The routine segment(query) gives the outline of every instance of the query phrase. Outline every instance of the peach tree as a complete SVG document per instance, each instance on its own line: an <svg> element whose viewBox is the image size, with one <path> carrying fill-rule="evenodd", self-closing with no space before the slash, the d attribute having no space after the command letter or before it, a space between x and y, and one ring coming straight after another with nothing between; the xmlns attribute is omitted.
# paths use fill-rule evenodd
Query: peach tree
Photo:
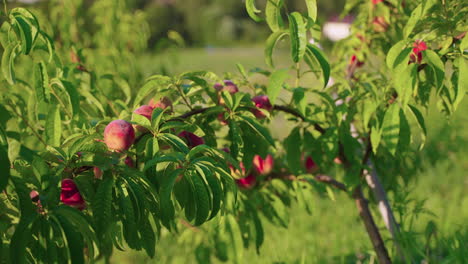
<svg viewBox="0 0 468 264"><path fill-rule="evenodd" d="M78 1L50 1L48 13L17 7L2 12L0 32L2 46L0 112L0 256L4 262L64 262L81 263L110 258L114 250L143 250L153 258L162 229L178 234L185 229L198 228L206 230L198 241L198 248L208 249L201 262L213 258L241 262L243 249L253 246L259 252L264 239L264 220L287 228L291 203L298 203L309 212L313 192L332 194L342 190L354 201L380 263L409 262L428 257L405 232L412 227L396 220L385 192L398 192L400 172L408 167L407 161L424 143L426 132L423 111L429 107L430 100L436 100L441 110L449 115L457 109L467 89L467 4L462 1L439 1L357 0L348 2L343 13L357 13L351 28L351 35L335 45L330 56L316 44L321 39L316 0L305 0L306 11L290 10L284 0L245 1L247 14L255 21L267 24L272 33L265 42L266 69L256 68L248 71L238 63L239 73L219 76L208 70L193 71L171 76L156 74L146 78L135 59L145 51L149 33L144 12L126 9L126 1L97 0L90 6ZM277 45L286 45L290 51L290 67L275 68L273 53ZM376 224L376 214L369 207L367 193L371 194L388 229L388 234L383 234ZM272 136L272 130L280 130L287 135L283 138ZM87 23L93 24L93 32L79 31Z"/></svg>

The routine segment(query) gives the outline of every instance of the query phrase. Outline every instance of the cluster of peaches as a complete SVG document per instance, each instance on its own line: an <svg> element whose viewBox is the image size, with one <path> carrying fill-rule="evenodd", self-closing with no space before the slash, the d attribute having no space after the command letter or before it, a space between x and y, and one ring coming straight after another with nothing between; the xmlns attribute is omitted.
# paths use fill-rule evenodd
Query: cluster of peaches
<svg viewBox="0 0 468 264"><path fill-rule="evenodd" d="M144 128L137 125L133 125L125 120L114 120L107 125L104 131L104 142L110 151L121 153L125 153L135 142L136 134L145 132ZM258 155L255 155L252 162L253 168L247 174L244 165L241 161L240 167L242 171L240 172L230 165L232 175L237 178L236 182L240 188L247 189L253 188L257 182L257 176L265 176L272 172L274 163L272 155L267 155L265 159ZM82 210L87 206L74 180L68 178L61 181L61 188L60 201L64 204ZM136 109L133 113L143 116L150 120L154 109L160 108L172 113L173 109L171 100L167 97L163 97L158 101L151 99L147 104ZM259 95L252 98L255 107L250 111L259 119L266 118L266 114L259 109L270 111L274 108L266 95ZM186 142L188 147L192 148L205 143L204 139L188 131L182 131L177 135ZM239 90L238 88L231 80L224 80L223 84L217 83L213 86L218 93L218 96L223 90L235 95ZM315 172L318 168L310 156L303 159L305 169L309 173ZM31 200L41 209L39 193L35 190L30 193ZM94 175L96 179L101 179L103 174L102 170L98 167L94 167ZM130 167L135 167L134 161L127 155L123 162ZM218 118L223 125L227 123L221 114ZM224 105L221 95L217 103ZM229 149L223 148L224 151L229 152Z"/></svg>

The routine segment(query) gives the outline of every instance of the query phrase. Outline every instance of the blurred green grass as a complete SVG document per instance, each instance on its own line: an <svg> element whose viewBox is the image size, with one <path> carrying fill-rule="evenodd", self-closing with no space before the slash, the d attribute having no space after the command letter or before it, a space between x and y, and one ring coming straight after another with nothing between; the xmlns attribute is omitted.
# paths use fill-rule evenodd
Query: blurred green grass
<svg viewBox="0 0 468 264"><path fill-rule="evenodd" d="M272 226L265 221L265 242L258 256L253 247L244 253L244 263L356 263L364 256L373 255L372 248L353 201L343 194L337 192L335 201L316 195L313 204L313 213L310 217L305 211L294 205L290 212L290 228L286 229ZM468 213L468 133L466 129L468 105L466 97L457 112L449 121L432 106L426 115L428 130L428 141L418 158L423 166L408 187L411 192L409 198L425 201L424 207L435 215L424 214L416 218L414 232L424 232L427 221L432 220L437 224L439 237L451 238L460 230L465 233L464 239L468 239L467 233ZM246 69L254 67L265 67L262 48L258 47L249 48L245 47L233 49L188 49L179 51L178 60L171 61L171 53L155 56L146 56L140 60L141 66L149 75L157 73L164 64L167 70L174 74L189 70L212 69L219 74L226 72L237 72L235 63L242 63ZM177 238L170 234L164 233L158 244L155 259L150 259L141 252L116 252L112 259L112 263L196 263L194 249L188 241L196 239L191 230L185 230L182 237ZM374 214L379 226L383 227L380 217L374 207ZM279 53L280 64L287 63L287 59ZM372 261L367 258L361 263L368 263ZM387 232L383 231L387 239ZM182 239L186 243L180 243ZM220 262L214 259L214 263Z"/></svg>

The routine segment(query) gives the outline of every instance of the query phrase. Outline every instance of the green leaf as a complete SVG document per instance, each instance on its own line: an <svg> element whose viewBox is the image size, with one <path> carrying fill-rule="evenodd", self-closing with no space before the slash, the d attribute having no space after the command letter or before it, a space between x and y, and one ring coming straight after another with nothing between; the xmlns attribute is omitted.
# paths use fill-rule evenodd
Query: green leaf
<svg viewBox="0 0 468 264"><path fill-rule="evenodd" d="M460 102L461 102L465 95L468 90L468 60L467 60L462 57L461 56L458 60L458 80L456 94L453 104L454 109L457 109ZM467 37L464 38L467 39Z"/></svg>
<svg viewBox="0 0 468 264"><path fill-rule="evenodd" d="M384 117L382 127L382 139L386 147L392 155L395 155L399 139L400 127L400 115L399 117L400 107L396 104L392 104L387 110Z"/></svg>
<svg viewBox="0 0 468 264"><path fill-rule="evenodd" d="M229 248L232 253L232 255L234 258L234 263L241 263L241 262L243 255L243 249L242 234L238 224L234 216L230 214L229 214L225 216L226 220L226 229L227 233L229 236L231 244L230 244Z"/></svg>
<svg viewBox="0 0 468 264"><path fill-rule="evenodd" d="M459 46L460 52L463 54L466 49L467 51L468 47L468 35L465 35L462 40Z"/></svg>
<svg viewBox="0 0 468 264"><path fill-rule="evenodd" d="M304 116L306 111L307 101L306 103L305 93L305 89L301 87L300 87L293 89L293 96L294 104L299 112Z"/></svg>
<svg viewBox="0 0 468 264"><path fill-rule="evenodd" d="M270 145L274 147L275 145L274 141L269 132L268 129L267 129L261 125L255 120L249 117L245 116L240 116L241 119L248 125L257 133L265 139Z"/></svg>
<svg viewBox="0 0 468 264"><path fill-rule="evenodd" d="M203 170L199 169L198 173L194 173L190 175L190 179L193 183L193 187L194 187L193 191L195 195L196 201L196 206L197 208L194 226L198 226L202 224L206 221L208 217L210 212L211 204L210 198L206 184L202 178L204 174Z"/></svg>
<svg viewBox="0 0 468 264"><path fill-rule="evenodd" d="M54 212L57 218L64 217L69 222L73 225L75 230L82 235L87 245L88 255L90 258L94 258L94 243L97 243L97 239L91 224L81 211L66 205L60 205ZM108 224L107 222L103 224Z"/></svg>
<svg viewBox="0 0 468 264"><path fill-rule="evenodd" d="M3 52L1 64L3 75L10 85L12 85L16 82L14 70L14 60L17 55L17 48L21 45L18 43L10 42Z"/></svg>
<svg viewBox="0 0 468 264"><path fill-rule="evenodd" d="M400 109L399 115L400 117L400 128L399 137L398 148L400 151L408 149L411 142L411 130L410 125L403 110L404 109Z"/></svg>
<svg viewBox="0 0 468 264"><path fill-rule="evenodd" d="M152 93L155 94L161 86L162 87L167 87L169 84L170 86L171 78L166 76L160 75L156 75L148 78L147 82L139 89L134 101L134 108L146 97Z"/></svg>
<svg viewBox="0 0 468 264"><path fill-rule="evenodd" d="M130 248L137 250L141 248L138 242L137 229L137 221L133 204L130 194L132 192L128 190L126 185L122 181L117 185L119 185L118 192L118 199L120 207L122 214L122 224L123 232L125 240Z"/></svg>
<svg viewBox="0 0 468 264"><path fill-rule="evenodd" d="M231 144L230 147L230 153L236 160L239 155L239 153L243 146L243 140L242 138L240 129L238 125L234 120L230 120L228 124L229 126L229 136Z"/></svg>
<svg viewBox="0 0 468 264"><path fill-rule="evenodd" d="M421 149L424 145L426 140L427 135L427 131L424 118L420 111L414 106L410 105L408 105L415 118L417 121L418 125L422 131L423 132L422 137L422 143L420 147Z"/></svg>
<svg viewBox="0 0 468 264"><path fill-rule="evenodd" d="M153 110L151 120L151 124L152 126L155 131L158 131L163 115L165 111L166 110L161 108L157 108Z"/></svg>
<svg viewBox="0 0 468 264"><path fill-rule="evenodd" d="M222 99L223 99L225 104L227 108L232 109L233 107L233 99L231 94L227 91L222 91L221 94Z"/></svg>
<svg viewBox="0 0 468 264"><path fill-rule="evenodd" d="M69 252L71 263L74 264L85 263L83 251L84 245L83 239L81 235L69 221L65 218L59 215L57 218L62 228L67 241L67 248Z"/></svg>
<svg viewBox="0 0 468 264"><path fill-rule="evenodd" d="M24 263L28 263L26 257L26 252L27 252L26 248L28 244L32 238L32 227L35 221L39 219L38 215L34 215L36 216L31 216L26 218L22 216L22 217L15 229L15 230L11 238L10 247L10 254L11 258L15 260L15 263L23 264Z"/></svg>
<svg viewBox="0 0 468 264"><path fill-rule="evenodd" d="M267 39L265 45L264 56L265 54L265 61L268 66L272 68L274 68L273 57L273 51L276 45L282 37L283 37L289 34L285 31L276 31L271 34Z"/></svg>
<svg viewBox="0 0 468 264"><path fill-rule="evenodd" d="M255 5L255 0L246 0L245 3L245 4L247 11L248 15L255 21L258 22L260 22L262 19L256 14L262 12L256 8Z"/></svg>
<svg viewBox="0 0 468 264"><path fill-rule="evenodd" d="M431 65L434 72L434 76L437 83L436 87L439 88L443 85L443 83L445 76L445 69L444 65L442 61L437 53L431 50L425 50L424 52L423 50L423 55L424 59L428 62L429 65Z"/></svg>
<svg viewBox="0 0 468 264"><path fill-rule="evenodd" d="M403 31L404 38L408 38L408 37L412 32L414 28L420 19L421 18L422 8L422 4L419 4L412 12L410 17L407 22L407 23L404 28Z"/></svg>
<svg viewBox="0 0 468 264"><path fill-rule="evenodd" d="M95 195L93 200L92 207L93 214L96 226L96 230L102 235L106 234L107 229L112 221L113 216L112 215L112 192L114 184L114 180L112 175L105 175L103 180L99 184Z"/></svg>
<svg viewBox="0 0 468 264"><path fill-rule="evenodd" d="M283 69L275 71L271 74L267 88L267 94L270 101L272 105L274 105L278 96L280 93L283 86L283 83L287 80L289 76L288 69Z"/></svg>
<svg viewBox="0 0 468 264"><path fill-rule="evenodd" d="M180 138L179 137L169 133L162 133L158 135L161 140L162 140L173 147L175 150L180 152L187 153L189 152L189 149L185 142Z"/></svg>
<svg viewBox="0 0 468 264"><path fill-rule="evenodd" d="M132 116L132 123L134 123L143 127L149 130L149 131L153 131L152 124L151 126L151 121L146 117L139 114L133 113Z"/></svg>
<svg viewBox="0 0 468 264"><path fill-rule="evenodd" d="M184 171L181 169L176 169L162 181L161 186L160 192L161 214L161 221L163 225L169 229L171 229L172 223L174 219L175 213L174 205L173 205L171 197L172 191L174 187L176 180L180 175Z"/></svg>
<svg viewBox="0 0 468 264"><path fill-rule="evenodd" d="M266 21L272 31L275 32L281 29L283 23L281 15L281 9L283 4L283 0L268 0L266 4L266 10L265 8L266 16Z"/></svg>
<svg viewBox="0 0 468 264"><path fill-rule="evenodd" d="M382 130L377 127L372 127L370 136L372 148L374 153L377 153L378 147L379 147L382 136Z"/></svg>
<svg viewBox="0 0 468 264"><path fill-rule="evenodd" d="M402 63L397 67L393 73L393 78L395 89L397 92L399 100L403 106L407 104L411 98L413 94L415 88L417 84L417 68L418 68L417 64L411 63L413 64L406 64Z"/></svg>
<svg viewBox="0 0 468 264"><path fill-rule="evenodd" d="M393 69L397 66L398 66L398 63L396 63L396 60L399 55L403 53L405 47L407 42L406 40L401 40L391 47L387 53L386 60L386 64L388 68ZM406 59L411 49L412 48L410 48L406 50L409 50L408 54L406 54Z"/></svg>
<svg viewBox="0 0 468 264"><path fill-rule="evenodd" d="M212 206L211 213L208 219L209 220L216 216L219 211L221 207L221 202L223 197L223 193L221 185L219 179L210 171L206 169L204 169L205 173L205 178L208 184L212 194Z"/></svg>
<svg viewBox="0 0 468 264"><path fill-rule="evenodd" d="M305 0L307 7L308 12L308 16L315 22L317 19L317 5L316 0Z"/></svg>
<svg viewBox="0 0 468 264"><path fill-rule="evenodd" d="M291 171L296 175L301 171L301 146L300 142L302 142L302 138L300 133L300 129L299 127L295 127L284 141L284 146L286 151L287 157L288 166Z"/></svg>
<svg viewBox="0 0 468 264"><path fill-rule="evenodd" d="M153 258L155 254L156 240L155 232L150 222L148 217L144 217L142 221L139 232L143 242L143 246L145 250L150 258Z"/></svg>
<svg viewBox="0 0 468 264"><path fill-rule="evenodd" d="M52 146L60 146L61 140L62 130L62 126L60 112L58 105L51 105L53 104L49 105L49 109L48 114L46 119L45 132L47 144L51 145Z"/></svg>
<svg viewBox="0 0 468 264"><path fill-rule="evenodd" d="M37 101L42 102L42 101L49 102L50 98L50 94L49 81L48 77L47 68L44 62L42 61L34 65L34 76L33 74L35 91L36 93Z"/></svg>
<svg viewBox="0 0 468 264"><path fill-rule="evenodd" d="M10 176L10 161L8 157L8 150L7 145L0 145L0 192L4 190L6 187L8 183Z"/></svg>
<svg viewBox="0 0 468 264"><path fill-rule="evenodd" d="M22 44L22 50L23 54L28 55L32 48L37 37L39 33L39 24L37 20L33 14L26 9L22 8L15 8L10 11L10 19L13 25L18 27Z"/></svg>
<svg viewBox="0 0 468 264"><path fill-rule="evenodd" d="M331 70L330 66L326 57L322 50L321 50L317 47L311 44L307 44L307 52L310 56L314 56L316 58L320 65L322 69L323 76L324 82L324 86L325 88L328 83L329 79Z"/></svg>
<svg viewBox="0 0 468 264"><path fill-rule="evenodd" d="M291 46L292 58L294 62L298 63L304 56L307 44L306 27L304 20L302 16L299 12L294 12L289 15L289 21L290 25L289 30L291 41Z"/></svg>

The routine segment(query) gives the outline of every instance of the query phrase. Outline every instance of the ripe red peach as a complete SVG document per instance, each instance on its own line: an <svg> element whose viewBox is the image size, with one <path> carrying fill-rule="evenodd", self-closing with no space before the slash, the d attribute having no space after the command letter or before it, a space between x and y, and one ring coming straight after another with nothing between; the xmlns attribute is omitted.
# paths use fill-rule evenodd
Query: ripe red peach
<svg viewBox="0 0 468 264"><path fill-rule="evenodd" d="M178 136L186 141L189 148L191 148L204 144L204 142L203 138L199 137L192 133L187 131L184 131L180 133L179 132Z"/></svg>
<svg viewBox="0 0 468 264"><path fill-rule="evenodd" d="M133 112L136 114L141 115L145 117L149 120L151 121L152 111L153 113L154 108L148 105L144 105L138 108Z"/></svg>
<svg viewBox="0 0 468 264"><path fill-rule="evenodd" d="M258 174L261 175L265 175L271 173L274 163L273 158L269 153L264 160L260 155L255 155L253 159L253 167Z"/></svg>
<svg viewBox="0 0 468 264"><path fill-rule="evenodd" d="M109 149L117 151L124 151L130 148L134 141L135 137L135 132L131 124L124 120L114 120L107 125L104 131L104 141Z"/></svg>
<svg viewBox="0 0 468 264"><path fill-rule="evenodd" d="M170 108L170 111L174 110L173 109L172 101L167 97L165 96L159 99L161 100L158 101L153 100L155 99L151 99L148 104L150 107L155 108L161 108L163 109Z"/></svg>
<svg viewBox="0 0 468 264"><path fill-rule="evenodd" d="M268 96L264 95L260 95L253 97L252 100L257 108L264 109L268 111L270 111L274 108L273 107L270 102ZM257 118L262 119L266 117L266 115L261 111L257 109L253 109L252 111L253 113Z"/></svg>

